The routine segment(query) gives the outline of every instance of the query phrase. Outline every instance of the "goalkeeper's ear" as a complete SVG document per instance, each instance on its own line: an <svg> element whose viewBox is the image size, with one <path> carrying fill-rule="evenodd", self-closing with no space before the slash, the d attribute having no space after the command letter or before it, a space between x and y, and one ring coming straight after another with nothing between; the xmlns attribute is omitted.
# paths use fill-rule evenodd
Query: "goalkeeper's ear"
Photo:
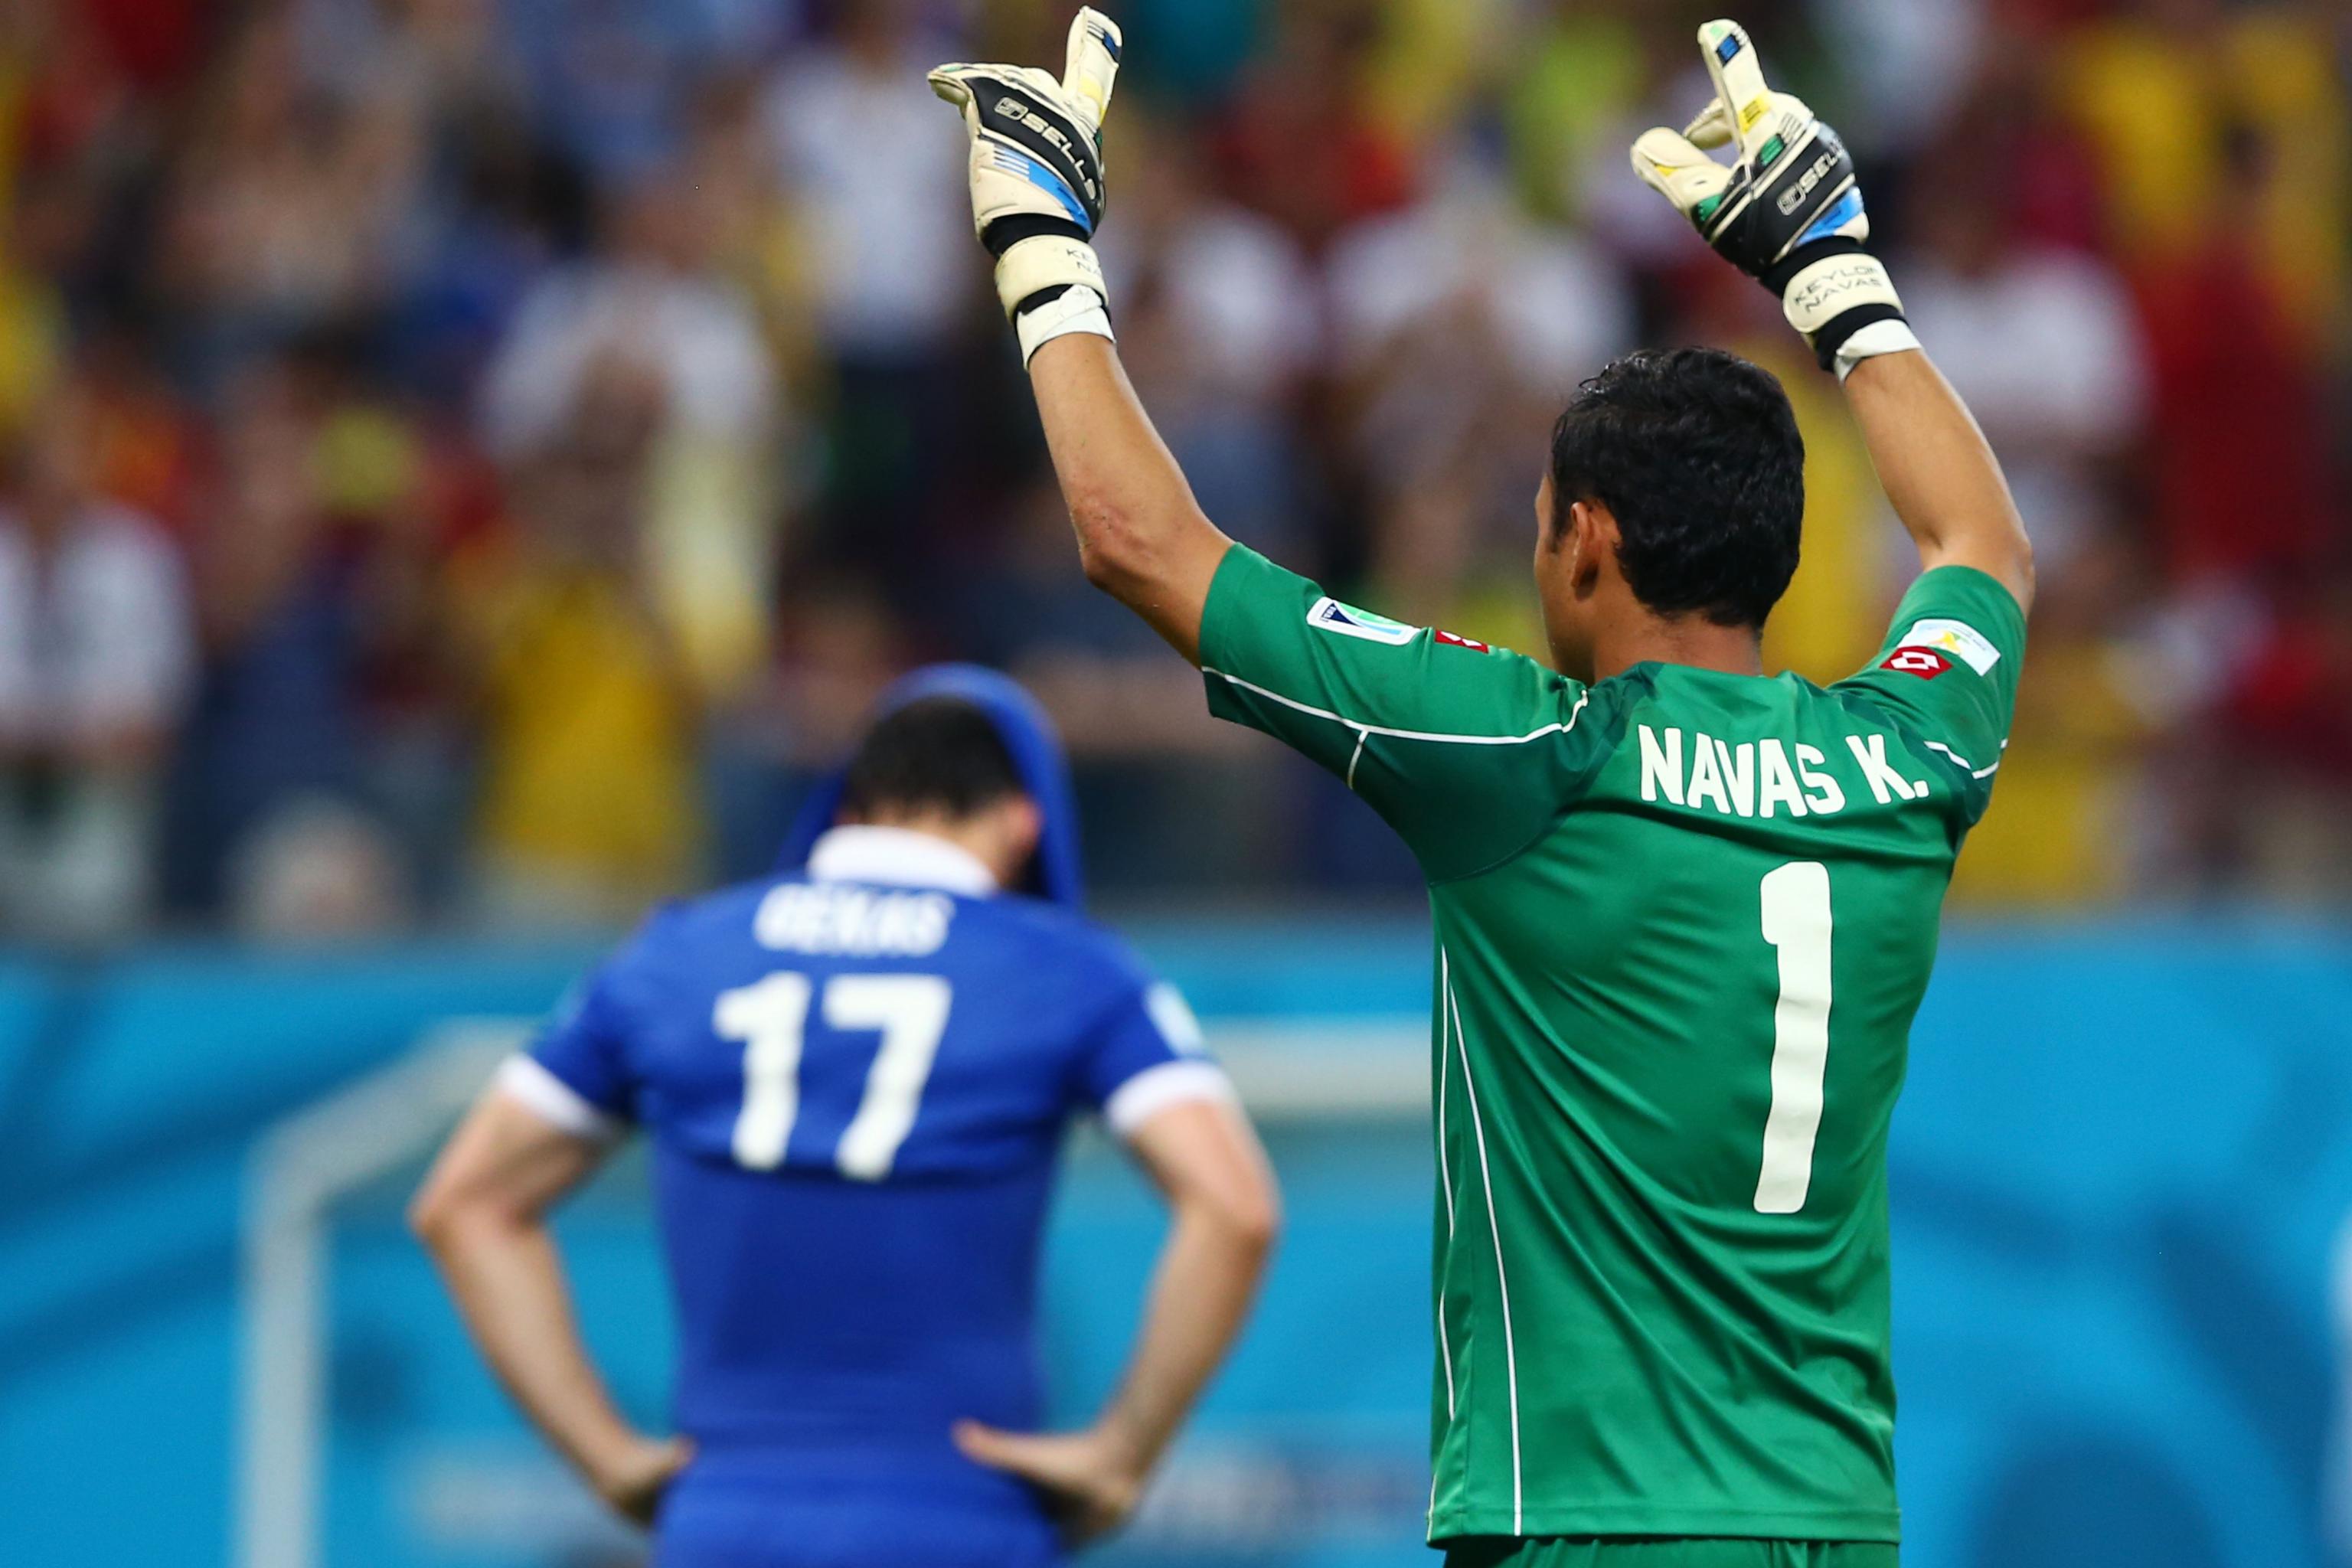
<svg viewBox="0 0 2352 1568"><path fill-rule="evenodd" d="M1073 20L1067 38L1066 72L1061 86L1089 132L1097 136L1108 107L1123 47L1122 34L1115 22L1089 5L1080 9Z"/></svg>

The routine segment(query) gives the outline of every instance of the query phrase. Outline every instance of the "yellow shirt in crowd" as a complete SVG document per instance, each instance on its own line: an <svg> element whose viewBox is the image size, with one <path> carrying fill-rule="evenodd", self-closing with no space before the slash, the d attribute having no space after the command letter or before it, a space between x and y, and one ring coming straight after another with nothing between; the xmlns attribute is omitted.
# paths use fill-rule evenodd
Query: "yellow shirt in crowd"
<svg viewBox="0 0 2352 1568"><path fill-rule="evenodd" d="M614 575L578 565L536 563L503 553L460 568L458 604L486 660L481 689L486 742L477 822L482 848L503 875L530 878L624 908L677 889L693 874L698 832L693 706L658 631Z"/></svg>

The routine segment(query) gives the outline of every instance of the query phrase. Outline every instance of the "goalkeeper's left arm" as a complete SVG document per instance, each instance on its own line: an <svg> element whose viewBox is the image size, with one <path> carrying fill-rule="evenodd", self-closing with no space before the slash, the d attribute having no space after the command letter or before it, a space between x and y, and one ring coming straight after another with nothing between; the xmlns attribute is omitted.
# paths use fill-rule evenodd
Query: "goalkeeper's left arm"
<svg viewBox="0 0 2352 1568"><path fill-rule="evenodd" d="M1100 128L1118 68L1122 39L1115 23L1088 7L1071 25L1066 73L1059 81L1037 68L989 65L943 65L929 79L936 94L961 109L971 139L970 173L976 231L995 259L998 296L1016 329L1087 577L1132 608L1195 664L1210 585L1232 542L1202 514L1183 475L1150 421L1118 363L1102 272L1089 242L1104 209Z"/></svg>
<svg viewBox="0 0 2352 1568"><path fill-rule="evenodd" d="M2032 551L1999 464L1964 404L1928 361L1909 325L1886 269L1869 250L1870 225L1853 159L1839 138L1801 99L1769 89L1748 33L1728 19L1702 25L1697 38L1716 97L1684 132L1654 127L1631 150L1634 171L1687 216L1713 248L1780 297L1787 319L1811 343L1822 368L1837 374L1892 507L1918 546L1924 566L1968 565L1996 578L2028 609L2035 588ZM1731 149L1728 164L1708 155L1718 146Z"/></svg>

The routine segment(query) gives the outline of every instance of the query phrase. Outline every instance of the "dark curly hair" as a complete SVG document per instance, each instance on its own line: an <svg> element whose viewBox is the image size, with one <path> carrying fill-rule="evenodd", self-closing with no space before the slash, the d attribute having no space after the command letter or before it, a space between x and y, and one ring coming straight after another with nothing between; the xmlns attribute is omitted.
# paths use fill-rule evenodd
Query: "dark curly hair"
<svg viewBox="0 0 2352 1568"><path fill-rule="evenodd" d="M1759 627L1785 591L1798 565L1803 506L1803 445L1787 395L1772 374L1730 353L1706 347L1626 354L1584 383L1554 426L1550 459L1555 529L1564 526L1570 504L1580 500L1605 504L1620 525L1620 566L1640 603L1662 616L1701 615L1717 625Z"/></svg>

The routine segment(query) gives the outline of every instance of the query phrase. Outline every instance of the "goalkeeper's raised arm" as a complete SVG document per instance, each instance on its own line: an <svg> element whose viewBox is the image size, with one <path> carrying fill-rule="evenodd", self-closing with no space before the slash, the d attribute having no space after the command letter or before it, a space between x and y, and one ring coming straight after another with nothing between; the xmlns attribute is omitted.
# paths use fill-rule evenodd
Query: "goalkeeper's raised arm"
<svg viewBox="0 0 2352 1568"><path fill-rule="evenodd" d="M1201 511L1179 467L1150 422L1118 362L1102 272L1089 242L1104 211L1100 133L1123 46L1118 29L1108 18L1087 7L1072 23L1063 79L1030 67L945 65L929 75L934 92L962 110L971 136L971 180L976 230L995 260L999 297L1017 331L1088 578L1135 610L1186 658L1199 663L1200 627L1211 584L1231 542Z"/></svg>
<svg viewBox="0 0 2352 1568"><path fill-rule="evenodd" d="M2034 584L2031 550L1998 464L1965 405L1930 363L1906 322L1885 267L1865 247L1871 229L1851 153L1801 99L1768 88L1750 39L1736 23L1717 20L1702 26L1698 37L1717 96L1682 132L1658 127L1643 133L1632 149L1635 173L1675 204L1717 252L1773 290L1792 327L1807 338L1822 367L1839 375L1890 501L1919 547L1925 567L1965 564L1995 577L2029 608ZM1719 146L1733 150L1727 166L1709 154Z"/></svg>

